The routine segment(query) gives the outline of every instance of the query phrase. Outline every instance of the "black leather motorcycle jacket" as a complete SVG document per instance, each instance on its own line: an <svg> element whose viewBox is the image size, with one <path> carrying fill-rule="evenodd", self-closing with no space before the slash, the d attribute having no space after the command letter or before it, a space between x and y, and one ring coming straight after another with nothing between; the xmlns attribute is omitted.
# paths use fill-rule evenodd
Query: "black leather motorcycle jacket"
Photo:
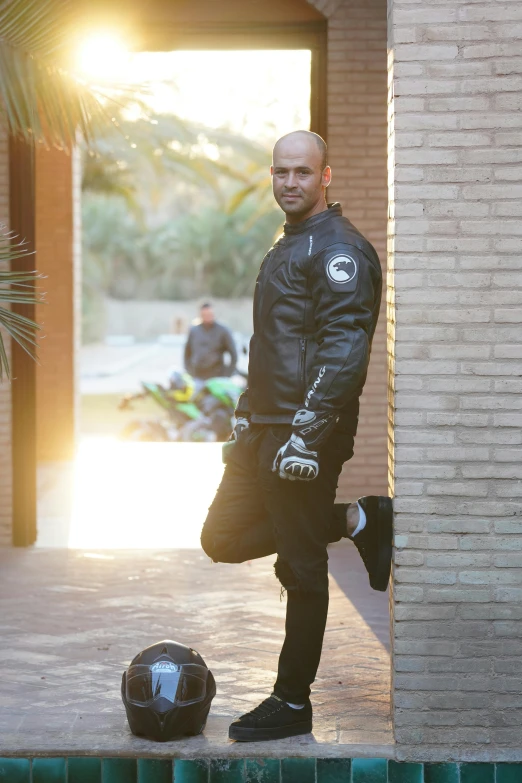
<svg viewBox="0 0 522 783"><path fill-rule="evenodd" d="M298 224L285 224L284 232L264 258L256 283L254 302L254 333L250 343L248 388L239 401L235 415L249 415L253 423L291 423L297 410L302 409L317 414L351 414L358 409L358 400L365 382L371 347L379 313L382 285L381 265L374 248L342 214L340 204L331 204L328 209Z"/></svg>

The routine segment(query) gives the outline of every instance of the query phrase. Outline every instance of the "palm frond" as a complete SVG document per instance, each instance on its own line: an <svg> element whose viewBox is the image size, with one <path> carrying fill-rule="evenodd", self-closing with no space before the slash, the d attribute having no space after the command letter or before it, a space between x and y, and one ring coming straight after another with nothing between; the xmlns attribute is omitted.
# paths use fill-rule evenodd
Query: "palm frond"
<svg viewBox="0 0 522 783"><path fill-rule="evenodd" d="M74 141L78 129L89 143L98 130L110 124L111 118L100 97L92 88L62 68L58 54L64 47L69 26L67 20L72 5L70 0L5 0L0 5L0 121L10 133L32 143L37 141L67 149Z"/></svg>
<svg viewBox="0 0 522 783"><path fill-rule="evenodd" d="M11 271L0 268L0 380L5 375L10 378L9 360L6 349L2 330L14 340L34 359L36 358L36 332L40 327L34 321L19 313L15 312L5 305L37 304L43 301L43 295L36 290L34 283L43 276L34 271ZM28 249L26 243L18 240L13 234L0 227L0 264L5 265L32 254Z"/></svg>

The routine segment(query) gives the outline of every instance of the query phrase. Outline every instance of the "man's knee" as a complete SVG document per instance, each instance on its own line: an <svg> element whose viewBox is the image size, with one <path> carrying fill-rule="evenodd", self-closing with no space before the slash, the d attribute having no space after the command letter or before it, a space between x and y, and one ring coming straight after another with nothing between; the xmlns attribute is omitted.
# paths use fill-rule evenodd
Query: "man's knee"
<svg viewBox="0 0 522 783"><path fill-rule="evenodd" d="M216 562L218 561L217 554L217 549L215 543L215 538L208 528L203 527L200 538L201 546L206 555Z"/></svg>
<svg viewBox="0 0 522 783"><path fill-rule="evenodd" d="M243 562L244 558L240 557L236 539L224 533L218 533L210 527L204 526L202 531L200 540L203 551L215 562L232 563L238 563Z"/></svg>
<svg viewBox="0 0 522 783"><path fill-rule="evenodd" d="M319 593L328 594L328 571L327 564L323 567L313 567L297 564L291 564L278 556L274 566L275 574L284 589L288 591L295 591L301 593Z"/></svg>

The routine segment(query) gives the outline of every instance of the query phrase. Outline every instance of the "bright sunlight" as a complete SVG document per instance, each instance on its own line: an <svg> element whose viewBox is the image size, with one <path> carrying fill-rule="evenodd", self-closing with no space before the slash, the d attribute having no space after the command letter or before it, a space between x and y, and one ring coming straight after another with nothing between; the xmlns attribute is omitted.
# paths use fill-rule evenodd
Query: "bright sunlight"
<svg viewBox="0 0 522 783"><path fill-rule="evenodd" d="M204 519L222 475L221 444L188 442L142 443L117 440L127 421L117 405L125 393L139 390L143 381L165 384L172 366L182 366L183 341L200 297L227 298L217 313L233 329L238 346L247 345L251 328L251 294L259 263L281 225L281 214L272 200L268 170L271 147L278 136L299 128L309 128L311 51L185 51L133 54L119 36L108 31L87 37L76 51L76 72L84 79L100 85L142 86L138 101L125 99L115 111L121 132L103 141L95 151L83 149L82 218L82 249L83 307L80 391L82 398L81 438L73 470L43 474L39 499L39 545L81 548L197 548ZM160 422L163 412L152 404L127 416ZM125 307L130 314L124 325L113 308ZM150 109L150 117L143 118L143 103ZM126 341L115 342L114 335L123 335ZM133 307L145 309L135 316Z"/></svg>
<svg viewBox="0 0 522 783"><path fill-rule="evenodd" d="M68 545L72 548L198 548L201 527L222 475L221 443L127 443L108 438L85 439L80 445L75 466L72 515Z"/></svg>
<svg viewBox="0 0 522 783"><path fill-rule="evenodd" d="M132 57L125 44L114 32L99 32L86 37L79 46L76 55L75 68L83 77L100 81L115 82L121 80L126 81L130 62Z"/></svg>
<svg viewBox="0 0 522 783"><path fill-rule="evenodd" d="M82 77L99 82L115 82L146 87L142 98L157 113L174 113L180 117L212 127L224 127L252 138L271 142L280 135L299 128L308 128L310 123L310 78L311 54L309 50L214 51L186 51L130 53L121 39L115 34L107 32L88 37L78 49L76 67ZM292 87L291 91L286 87L290 80Z"/></svg>

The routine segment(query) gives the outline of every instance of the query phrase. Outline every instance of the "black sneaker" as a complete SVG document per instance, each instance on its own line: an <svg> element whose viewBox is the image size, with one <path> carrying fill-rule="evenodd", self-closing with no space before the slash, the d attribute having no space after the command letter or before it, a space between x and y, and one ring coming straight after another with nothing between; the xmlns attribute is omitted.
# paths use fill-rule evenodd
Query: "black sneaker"
<svg viewBox="0 0 522 783"><path fill-rule="evenodd" d="M373 589L379 591L386 591L390 576L391 569L393 526L392 502L391 498L379 496L367 496L359 499L359 503L366 513L366 527L351 539L357 548L368 572L370 584Z"/></svg>
<svg viewBox="0 0 522 783"><path fill-rule="evenodd" d="M277 696L273 695L266 699L257 707L233 722L229 728L229 738L238 741L264 741L283 738L310 733L312 729L312 707L309 699L302 709L295 709L291 707Z"/></svg>

